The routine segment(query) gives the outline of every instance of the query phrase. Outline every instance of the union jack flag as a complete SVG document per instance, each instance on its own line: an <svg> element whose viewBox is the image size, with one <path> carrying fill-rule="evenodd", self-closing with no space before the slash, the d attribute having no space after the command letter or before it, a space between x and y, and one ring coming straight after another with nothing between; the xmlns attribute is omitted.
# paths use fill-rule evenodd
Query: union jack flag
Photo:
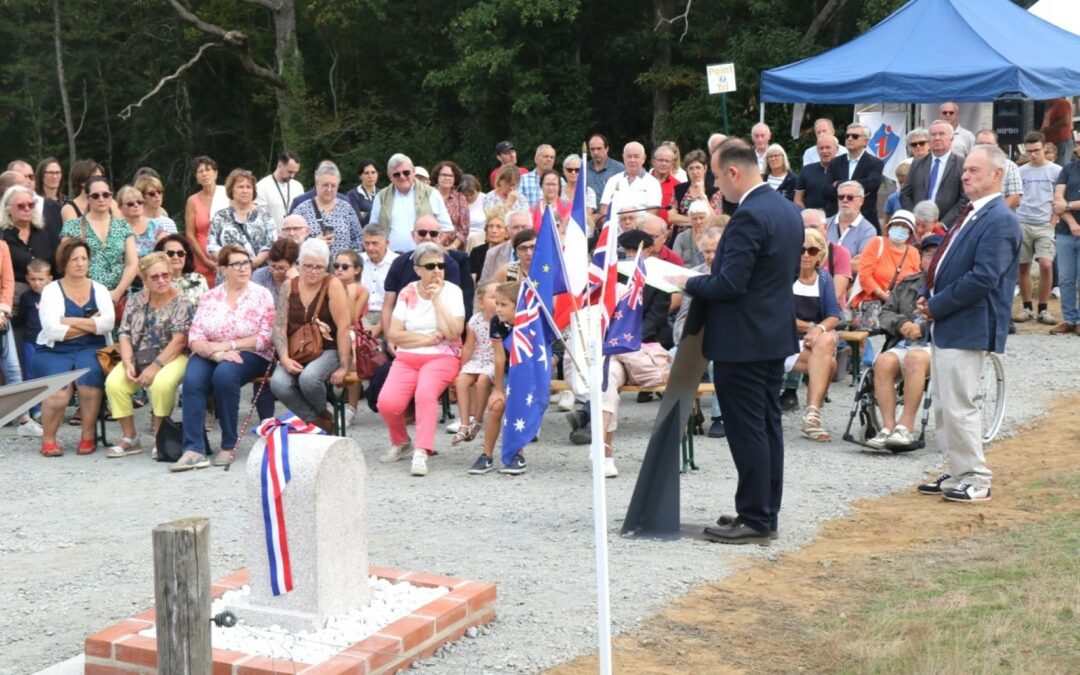
<svg viewBox="0 0 1080 675"><path fill-rule="evenodd" d="M634 271L628 281L628 286L619 299L608 330L605 335L603 353L607 355L638 351L641 347L642 340L644 305L643 300L646 273L643 259L639 250L635 259Z"/></svg>
<svg viewBox="0 0 1080 675"><path fill-rule="evenodd" d="M615 311L617 287L617 258L616 237L613 231L612 221L608 220L603 224L589 268L589 285L590 303L600 310L600 324L601 334L605 334Z"/></svg>

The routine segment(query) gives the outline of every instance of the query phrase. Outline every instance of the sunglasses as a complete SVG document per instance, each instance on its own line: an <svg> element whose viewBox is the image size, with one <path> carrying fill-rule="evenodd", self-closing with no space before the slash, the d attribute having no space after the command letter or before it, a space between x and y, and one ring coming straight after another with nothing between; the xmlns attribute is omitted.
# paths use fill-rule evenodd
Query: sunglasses
<svg viewBox="0 0 1080 675"><path fill-rule="evenodd" d="M424 237L435 238L439 236L440 232L437 230L425 230L422 229L413 231L419 237Z"/></svg>
<svg viewBox="0 0 1080 675"><path fill-rule="evenodd" d="M430 263L419 264L415 265L415 267L424 269L428 271L440 270L444 270L446 266L444 262L428 262Z"/></svg>
<svg viewBox="0 0 1080 675"><path fill-rule="evenodd" d="M343 270L347 271L357 266L348 263L333 263L333 269L338 270Z"/></svg>
<svg viewBox="0 0 1080 675"><path fill-rule="evenodd" d="M911 147L920 147L928 145L928 141L924 140L920 141L912 141L910 144Z"/></svg>
<svg viewBox="0 0 1080 675"><path fill-rule="evenodd" d="M127 208L133 208L136 206L143 206L145 202L142 200L133 200L124 203Z"/></svg>
<svg viewBox="0 0 1080 675"><path fill-rule="evenodd" d="M580 168L565 168L564 171L568 173L578 173L580 172Z"/></svg>
<svg viewBox="0 0 1080 675"><path fill-rule="evenodd" d="M161 274L149 275L148 278L151 281L156 281L154 282L160 281L167 280L171 278L171 273L159 273Z"/></svg>
<svg viewBox="0 0 1080 675"><path fill-rule="evenodd" d="M162 251L170 258L176 257L181 259L186 258L186 251L182 250L168 250Z"/></svg>
<svg viewBox="0 0 1080 675"><path fill-rule="evenodd" d="M863 135L861 134L853 133L849 133L845 135L846 140L847 139L858 139L863 137Z"/></svg>
<svg viewBox="0 0 1080 675"><path fill-rule="evenodd" d="M855 195L842 194L837 197L839 201L853 201L860 198L859 196Z"/></svg>
<svg viewBox="0 0 1080 675"><path fill-rule="evenodd" d="M17 203L10 205L17 209L24 210L33 210L34 206L33 202L29 202L25 203Z"/></svg>
<svg viewBox="0 0 1080 675"><path fill-rule="evenodd" d="M101 199L111 199L113 195L112 193L107 191L108 192L100 192L91 193L87 195L88 199L98 200Z"/></svg>
<svg viewBox="0 0 1080 675"><path fill-rule="evenodd" d="M821 249L817 247L802 247L802 254L806 254L812 256L810 257L817 256L821 251Z"/></svg>
<svg viewBox="0 0 1080 675"><path fill-rule="evenodd" d="M158 191L154 190L149 190L144 193L148 197L156 197L161 195L162 193Z"/></svg>
<svg viewBox="0 0 1080 675"><path fill-rule="evenodd" d="M945 116L949 116L956 115L958 111L940 111L940 114Z"/></svg>
<svg viewBox="0 0 1080 675"><path fill-rule="evenodd" d="M409 178L412 174L412 170L402 170L404 171L395 172L391 174L392 179L404 178Z"/></svg>

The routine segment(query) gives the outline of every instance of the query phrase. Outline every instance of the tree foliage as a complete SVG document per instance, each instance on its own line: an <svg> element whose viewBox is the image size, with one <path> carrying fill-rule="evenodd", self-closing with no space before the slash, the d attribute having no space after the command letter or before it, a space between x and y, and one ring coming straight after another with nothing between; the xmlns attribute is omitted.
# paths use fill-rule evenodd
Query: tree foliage
<svg viewBox="0 0 1080 675"><path fill-rule="evenodd" d="M127 181L139 166L153 166L164 176L169 210L177 211L193 186L189 165L194 155L209 154L226 170L239 166L265 173L287 138L308 168L327 156L340 162L348 185L360 156L374 156L380 164L394 151L404 151L425 166L450 156L476 174L494 166L493 149L498 140L513 139L523 163L531 163L531 150L540 142L552 142L561 154L580 151L587 134L601 131L616 143L673 139L685 149L702 146L707 135L722 128L720 99L706 93L705 64L734 61L739 89L728 97L731 134L747 135L758 114L760 71L819 53L852 38L902 4L902 0L843 1L811 40L805 33L830 0L714 0L694 3L684 24L657 28L659 15L676 16L685 0L294 0L296 57L280 60L272 6L284 0L179 0L180 4L212 24L245 33L253 60L280 73L286 84L290 122L283 128L275 86L246 72L235 49L210 48L190 67L122 119L118 112L141 99L211 39L178 16L167 0L61 0L64 62L79 155L104 162L116 183ZM7 47L0 59L0 126L7 160L55 155L67 163L67 139L56 71L52 17L40 0L0 0L0 38ZM789 140L790 107L769 105L766 119L794 155L809 143L809 132L797 142ZM850 107L810 107L807 117L828 114L841 123L851 116Z"/></svg>

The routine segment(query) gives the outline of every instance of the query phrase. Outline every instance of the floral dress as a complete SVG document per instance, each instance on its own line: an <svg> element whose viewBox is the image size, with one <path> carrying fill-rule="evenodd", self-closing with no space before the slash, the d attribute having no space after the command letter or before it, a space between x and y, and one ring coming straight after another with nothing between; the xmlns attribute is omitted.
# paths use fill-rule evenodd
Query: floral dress
<svg viewBox="0 0 1080 675"><path fill-rule="evenodd" d="M462 366L461 373L485 375L490 378L494 379L494 352L492 342L489 334L490 320L485 318L482 312L476 312L470 319L467 325L473 332L475 336L475 346L470 360Z"/></svg>
<svg viewBox="0 0 1080 675"><path fill-rule="evenodd" d="M257 341L253 352L268 361L272 356L272 332L276 311L274 300L268 290L249 281L246 288L236 299L236 308L231 307L227 301L227 288L223 285L219 285L207 292L201 299L189 332L189 344L199 340L226 342L254 335Z"/></svg>
<svg viewBox="0 0 1080 675"><path fill-rule="evenodd" d="M333 242L330 247L331 261L341 252L347 250L362 251L362 228L356 212L345 198L340 197L335 200L333 208L327 212L319 209L314 199L306 201L295 209L295 213L305 218L309 225L309 238L320 238L324 228L333 228Z"/></svg>
<svg viewBox="0 0 1080 675"><path fill-rule="evenodd" d="M126 336L131 342L133 350L152 348L161 350L171 341L174 334L188 332L196 309L182 293L178 293L168 304L160 308L154 308L149 304L148 293L142 292L132 296L126 307L119 331L120 338Z"/></svg>
<svg viewBox="0 0 1080 675"><path fill-rule="evenodd" d="M238 222L233 206L227 206L213 215L207 237L207 251L213 258L227 244L237 244L244 248L253 259L264 251L268 251L276 236L276 226L269 213L261 208L255 208L248 212L244 222Z"/></svg>
<svg viewBox="0 0 1080 675"><path fill-rule="evenodd" d="M147 224L143 234L136 234L132 231L135 240L137 251L137 255L141 258L153 251L159 237L164 231L159 222L152 219L147 219Z"/></svg>
<svg viewBox="0 0 1080 675"><path fill-rule="evenodd" d="M185 296L193 308L197 308L198 304L202 297L209 289L208 285L204 276L197 272L192 272L173 279L171 283L181 294Z"/></svg>
<svg viewBox="0 0 1080 675"><path fill-rule="evenodd" d="M90 261L88 273L89 278L102 284L112 291L117 287L123 274L125 263L125 248L127 239L134 236L127 222L112 216L105 240L100 240L90 224L80 218L71 219L65 223L61 231L61 237L84 238L90 249ZM85 237L83 231L85 222Z"/></svg>

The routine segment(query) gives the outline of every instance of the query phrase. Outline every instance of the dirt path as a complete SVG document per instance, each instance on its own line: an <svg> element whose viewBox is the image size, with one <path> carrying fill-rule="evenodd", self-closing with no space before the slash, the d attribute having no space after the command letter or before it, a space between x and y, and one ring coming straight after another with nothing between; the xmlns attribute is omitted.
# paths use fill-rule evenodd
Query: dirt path
<svg viewBox="0 0 1080 675"><path fill-rule="evenodd" d="M620 673L702 673L799 672L821 657L822 642L828 639L818 627L823 617L842 616L843 609L871 602L877 577L888 573L893 559L923 555L928 550L942 551L957 539L1012 528L1059 514L1080 511L1080 502L1062 475L1080 468L1080 394L1059 399L1047 414L1013 437L996 445L989 459L995 473L993 501L982 505L953 504L907 491L882 498L855 502L853 515L823 524L820 537L801 550L780 556L775 562L751 562L725 579L696 589L657 615L638 630L614 640L613 671ZM552 674L596 673L596 654L555 667Z"/></svg>

